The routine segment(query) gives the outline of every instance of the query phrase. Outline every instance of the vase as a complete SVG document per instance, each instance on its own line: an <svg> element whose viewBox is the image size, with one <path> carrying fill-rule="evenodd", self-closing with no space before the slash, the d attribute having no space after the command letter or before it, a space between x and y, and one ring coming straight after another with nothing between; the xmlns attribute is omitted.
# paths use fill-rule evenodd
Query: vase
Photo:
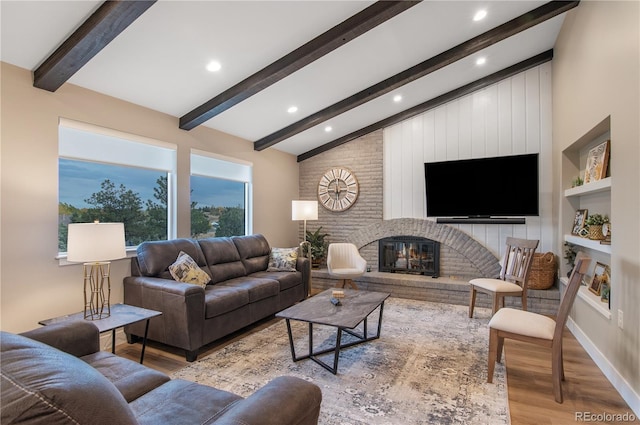
<svg viewBox="0 0 640 425"><path fill-rule="evenodd" d="M602 231L602 225L589 225L588 228L588 238L594 240L603 240L605 237Z"/></svg>

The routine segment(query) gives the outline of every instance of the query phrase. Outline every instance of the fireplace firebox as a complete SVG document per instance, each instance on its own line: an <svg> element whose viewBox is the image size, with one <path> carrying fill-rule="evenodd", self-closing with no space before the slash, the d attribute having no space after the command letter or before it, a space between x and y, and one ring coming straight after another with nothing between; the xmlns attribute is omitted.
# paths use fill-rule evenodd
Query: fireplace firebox
<svg viewBox="0 0 640 425"><path fill-rule="evenodd" d="M428 276L439 277L439 271L440 243L436 241L425 238L409 236L397 236L379 240L379 271L384 272L416 274L420 274Z"/></svg>

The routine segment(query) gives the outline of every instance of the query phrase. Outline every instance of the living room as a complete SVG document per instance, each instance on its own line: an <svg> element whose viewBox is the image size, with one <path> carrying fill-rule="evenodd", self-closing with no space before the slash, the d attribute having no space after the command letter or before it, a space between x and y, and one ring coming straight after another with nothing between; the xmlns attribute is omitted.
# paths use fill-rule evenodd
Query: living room
<svg viewBox="0 0 640 425"><path fill-rule="evenodd" d="M426 219L413 193L395 197L403 190L393 174L412 180L425 178L393 156L391 146L411 145L413 140L402 130L445 118L447 105L463 109L474 96L454 100L438 109L359 138L299 162L296 156L276 149L254 150L253 142L201 125L187 132L178 128L177 117L67 83L53 93L33 87L32 71L2 61L2 127L1 330L20 333L38 327L38 321L78 311L82 304L81 265L62 265L58 257L58 139L60 118L174 144L177 148L176 236L190 236L189 160L192 150L204 151L253 164L253 233L262 233L273 247L297 246L302 236L302 224L291 220L291 200L314 199L318 179L327 166L343 166L353 170L363 184L359 198L354 208L338 214L319 208L319 220L306 223L310 230L322 226L334 241L346 241L357 226L408 217ZM526 226L466 225L461 226L497 254L507 234L536 235L542 241L538 252L552 251L559 257L562 274L569 270L563 260L563 228L573 216L562 203L569 182L563 173L562 154L568 147L610 116L612 185L610 214L615 230L609 263L614 277L609 320L605 318L578 297L571 315L571 331L636 414L640 413L640 313L636 307L640 301L640 205L639 142L640 9L637 2L610 2L588 1L568 12L553 48L553 59L475 94L477 98L486 93L497 96L507 89L527 92L519 106L539 105L530 127L515 121L511 130L529 135L539 131L534 147L525 148L541 155L541 217L527 218ZM115 303L124 300L122 280L130 274L130 259L113 261L111 268L111 300ZM449 118L447 122L455 132L465 131L466 126ZM618 311L624 312L624 326L619 326ZM465 157L458 145L455 156Z"/></svg>

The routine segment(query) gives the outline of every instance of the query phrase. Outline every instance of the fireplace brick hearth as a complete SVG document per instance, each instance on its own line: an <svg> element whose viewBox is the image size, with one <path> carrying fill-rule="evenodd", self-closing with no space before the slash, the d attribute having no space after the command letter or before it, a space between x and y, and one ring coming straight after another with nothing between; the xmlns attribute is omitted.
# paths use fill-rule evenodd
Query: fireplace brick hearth
<svg viewBox="0 0 640 425"><path fill-rule="evenodd" d="M360 289L387 292L396 297L464 305L469 303L469 279L477 277L498 277L500 270L499 259L485 247L470 236L454 227L429 220L405 218L401 219L385 220L362 228L348 235L346 239L356 245L372 270L378 270L379 253L378 240L399 235L426 238L440 242L440 277L434 279L428 276L371 271L354 280ZM556 314L560 299L559 290L555 287L548 290L528 290L528 309L541 314ZM338 285L338 281L330 277L325 269L312 270L312 286L314 291L324 290ZM490 301L488 297L479 296L475 305L490 308ZM520 301L517 297L510 297L506 300L507 306L521 308Z"/></svg>

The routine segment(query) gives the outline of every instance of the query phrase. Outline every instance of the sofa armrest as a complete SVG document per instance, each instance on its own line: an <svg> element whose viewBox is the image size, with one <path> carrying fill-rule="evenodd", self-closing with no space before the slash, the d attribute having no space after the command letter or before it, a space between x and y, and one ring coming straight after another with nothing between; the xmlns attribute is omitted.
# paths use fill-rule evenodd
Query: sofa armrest
<svg viewBox="0 0 640 425"><path fill-rule="evenodd" d="M151 319L151 324L147 338L190 351L196 350L201 347L204 322L205 318L205 296L204 289L197 285L187 284L168 279L138 276L124 277L124 303L162 312L161 316ZM130 335L143 336L145 323L140 322L132 325L125 326L125 334Z"/></svg>
<svg viewBox="0 0 640 425"><path fill-rule="evenodd" d="M298 256L296 264L296 269L302 273L302 280L304 288L304 293L309 294L311 283L311 261L309 258Z"/></svg>
<svg viewBox="0 0 640 425"><path fill-rule="evenodd" d="M274 379L247 398L237 402L213 423L218 424L290 425L317 425L322 395L320 388L314 384L296 377L288 376L281 376Z"/></svg>
<svg viewBox="0 0 640 425"><path fill-rule="evenodd" d="M80 357L100 351L100 339L98 327L89 321L77 320L53 324L22 333L21 335L48 345L75 356Z"/></svg>

